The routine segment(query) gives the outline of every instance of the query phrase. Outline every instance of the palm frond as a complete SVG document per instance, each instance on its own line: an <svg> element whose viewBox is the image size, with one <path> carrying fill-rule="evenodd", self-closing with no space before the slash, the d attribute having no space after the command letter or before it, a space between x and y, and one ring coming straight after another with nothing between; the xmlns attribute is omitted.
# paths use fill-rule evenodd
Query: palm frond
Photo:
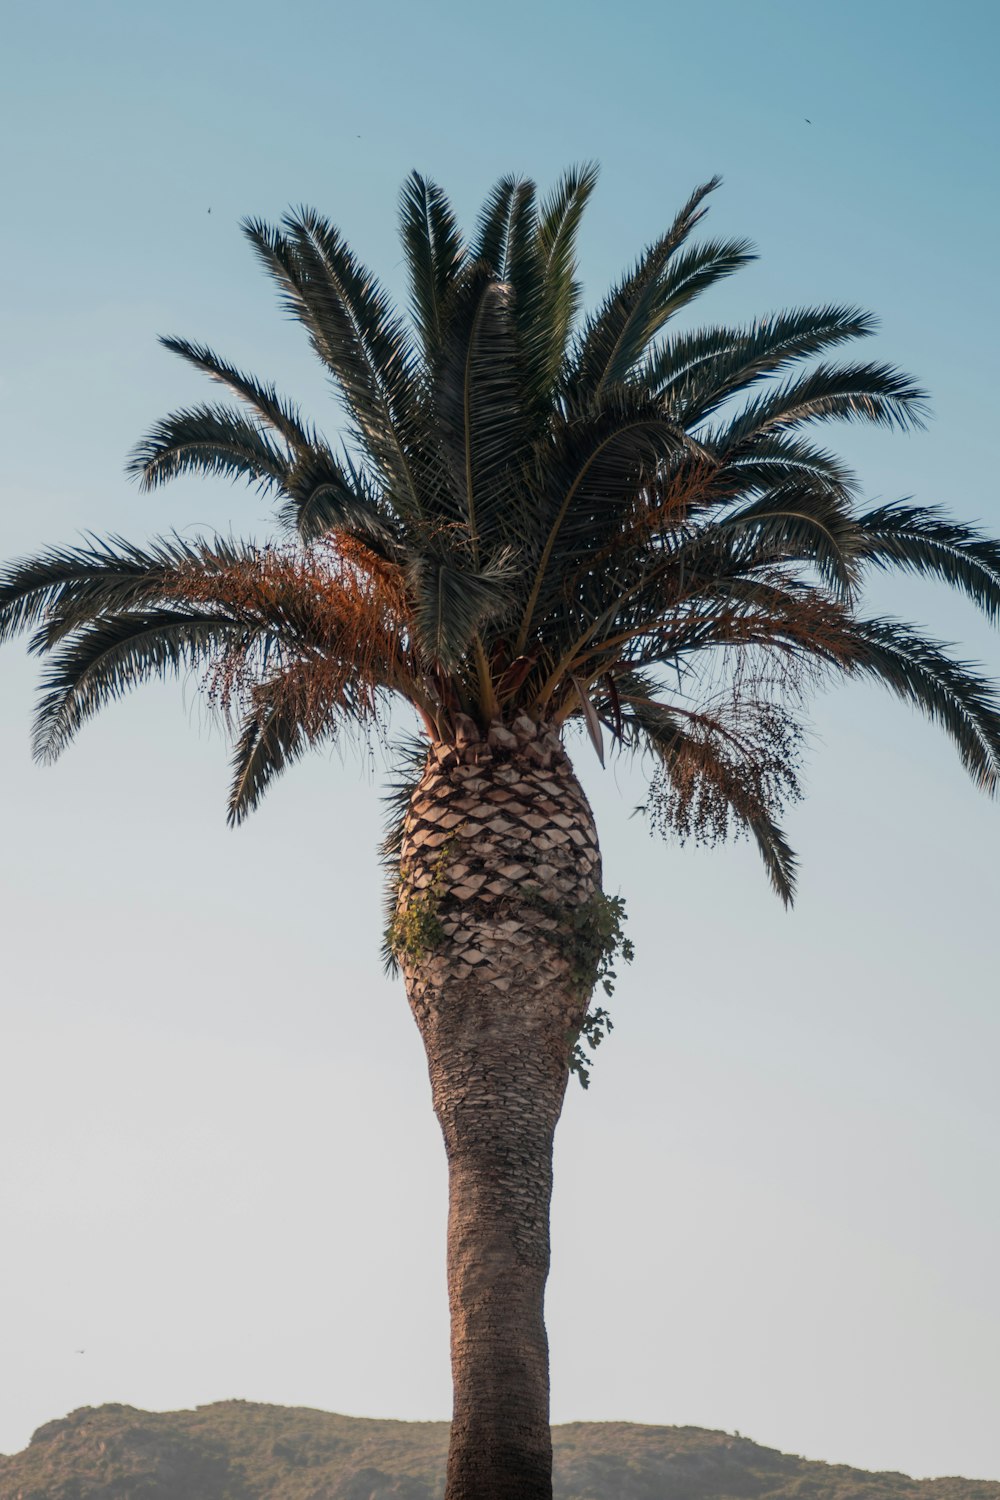
<svg viewBox="0 0 1000 1500"><path fill-rule="evenodd" d="M434 372L434 400L442 449L447 455L454 493L460 497L460 514L468 529L474 561L478 559L481 537L490 533L490 510L496 506L498 481L518 460L527 440L521 391L517 343L508 284L497 281L484 262L479 261L462 276L450 302L447 331Z"/></svg>
<svg viewBox="0 0 1000 1500"><path fill-rule="evenodd" d="M980 788L994 795L1000 785L1000 699L996 685L972 665L947 655L941 644L924 636L910 626L895 620L878 618L853 621L848 631L857 653L848 670L879 682L903 700L918 708L929 720L943 728L953 742L967 771Z"/></svg>
<svg viewBox="0 0 1000 1500"><path fill-rule="evenodd" d="M586 163L567 172L540 205L538 237L545 287L545 339L548 355L543 377L547 390L554 387L565 357L571 328L579 307L580 289L576 279L576 241L584 210L597 183L598 169L596 163Z"/></svg>
<svg viewBox="0 0 1000 1500"><path fill-rule="evenodd" d="M700 203L719 184L717 178L697 189L665 235L648 248L630 273L611 293L598 312L586 321L580 337L578 350L567 376L567 387L575 391L579 400L597 402L606 389L625 382L671 315L712 284L754 258L748 241L710 241L686 251L681 249L704 212Z"/></svg>
<svg viewBox="0 0 1000 1500"><path fill-rule="evenodd" d="M651 783L649 798L644 808L655 830L711 846L730 837L734 827L751 835L761 853L771 884L786 906L792 904L795 886L797 860L775 818L776 810L801 796L798 777L801 731L795 720L775 703L737 699L716 709L694 714L638 695L622 693L623 714L627 730L653 754L660 770Z"/></svg>
<svg viewBox="0 0 1000 1500"><path fill-rule="evenodd" d="M141 588L146 571L146 559L137 562L120 557L112 541L98 542L91 547L51 548L35 557L21 560L7 566L0 575L0 641L8 640L41 624L55 605L62 601L68 603L95 588L101 590L110 579L113 589L122 583L130 600L137 580Z"/></svg>
<svg viewBox="0 0 1000 1500"><path fill-rule="evenodd" d="M773 889L788 909L794 902L798 876L798 858L788 841L783 829L773 820L765 810L761 809L758 813L749 813L746 820L746 828L754 839Z"/></svg>
<svg viewBox="0 0 1000 1500"><path fill-rule="evenodd" d="M415 641L430 663L447 668L457 667L480 627L487 621L496 622L509 616L513 603L510 585L512 572L509 561L502 557L480 571L437 555L414 558L408 568L407 579L412 595L412 625Z"/></svg>
<svg viewBox="0 0 1000 1500"><path fill-rule="evenodd" d="M305 327L316 352L336 379L360 441L392 488L397 500L418 511L420 503L411 444L418 421L418 403L412 375L413 357L408 338L373 276L357 260L338 231L310 209L302 209L298 215L287 215L280 230L255 220L244 220L243 229L259 256L283 290L285 306Z"/></svg>
<svg viewBox="0 0 1000 1500"><path fill-rule="evenodd" d="M97 619L93 625L77 630L53 656L42 682L43 693L35 719L33 747L37 760L54 761L87 720L108 704L123 697L132 688L148 680L180 675L183 671L209 662L223 647L245 636L245 625L215 613L161 609Z"/></svg>
<svg viewBox="0 0 1000 1500"><path fill-rule="evenodd" d="M800 434L792 431L770 428L736 444L718 443L707 437L700 438L704 447L718 466L713 488L716 501L727 501L735 497L756 492L764 494L786 486L803 485L826 488L846 497L855 489L855 477L843 462L828 451L816 447Z"/></svg>
<svg viewBox="0 0 1000 1500"><path fill-rule="evenodd" d="M522 430L543 430L550 415L554 381L558 368L555 352L556 335L549 317L550 307L549 288L540 232L539 215L534 184L526 183L515 196L512 207L503 277L512 293L511 314L517 342Z"/></svg>
<svg viewBox="0 0 1000 1500"><path fill-rule="evenodd" d="M240 556L238 547L219 538L212 544L175 537L162 539L142 548L115 536L80 547L52 549L8 567L0 577L0 640L39 627L32 644L34 651L45 652L75 628L89 624L101 617L162 604L172 585L181 574L205 564L218 567L229 566Z"/></svg>
<svg viewBox="0 0 1000 1500"><path fill-rule="evenodd" d="M462 237L449 202L441 189L414 171L403 186L400 211L401 229L410 281L412 315L420 336L426 360L429 364L435 359L444 333L443 308L466 256Z"/></svg>
<svg viewBox="0 0 1000 1500"><path fill-rule="evenodd" d="M715 655L732 658L734 652L771 664L790 691L797 692L802 681L815 680L825 667L848 669L857 649L847 632L852 618L844 603L829 599L821 590L784 578L780 569L743 576L737 566L730 575L708 571L704 582L689 585L689 599L678 601L668 574L664 595L653 586L637 594L634 637L626 658L636 667L667 666L692 669L699 664L709 676Z"/></svg>
<svg viewBox="0 0 1000 1500"><path fill-rule="evenodd" d="M289 471L283 488L287 497L279 512L279 518L305 542L310 543L334 532L343 532L362 539L388 558L396 555L398 548L392 517L386 515L377 493L346 455L343 464L324 446L318 443L299 457Z"/></svg>
<svg viewBox="0 0 1000 1500"><path fill-rule="evenodd" d="M654 478L660 465L697 448L682 431L665 420L656 403L638 391L622 389L607 397L601 413L585 418L571 410L568 420L555 424L547 455L549 498L537 511L538 557L530 559L530 583L517 638L517 654L522 653L529 637L557 601L566 598L568 580L595 573L595 562L614 535L621 533L646 480Z"/></svg>
<svg viewBox="0 0 1000 1500"><path fill-rule="evenodd" d="M317 442L316 433L303 425L297 407L278 395L274 385L264 384L221 359L207 346L176 337L161 336L159 342L166 348L184 359L236 394L245 402L295 450L307 450Z"/></svg>
<svg viewBox="0 0 1000 1500"><path fill-rule="evenodd" d="M655 313L640 352L644 351L670 318L685 307L704 291L756 259L756 254L749 239L704 241L681 252L670 261L659 285L659 293L655 306ZM630 372L638 361L638 355L629 365Z"/></svg>
<svg viewBox="0 0 1000 1500"><path fill-rule="evenodd" d="M219 405L202 405L176 411L158 422L134 449L128 464L128 472L139 478L143 490L150 490L185 473L194 472L253 482L265 492L283 486L288 472L289 458L266 429L237 410Z"/></svg>
<svg viewBox="0 0 1000 1500"><path fill-rule="evenodd" d="M700 534L709 542L717 530L747 540L750 549L744 556L744 566L752 568L786 562L802 563L815 567L823 580L834 592L844 597L851 595L857 576L857 537L853 518L839 496L830 490L793 486L787 489L778 488L726 514Z"/></svg>
<svg viewBox="0 0 1000 1500"><path fill-rule="evenodd" d="M1000 544L977 528L953 520L938 508L914 506L899 501L876 508L856 517L859 558L883 570L896 567L921 576L935 577L965 594L994 623L1000 622Z"/></svg>
<svg viewBox="0 0 1000 1500"><path fill-rule="evenodd" d="M533 425L543 415L546 392L551 391L552 353L551 325L547 317L548 301L545 261L543 257L535 183L525 179L507 177L500 179L487 198L480 215L469 261L487 268L495 280L508 286L512 295L509 309L517 337L520 371L520 391L523 427Z"/></svg>
<svg viewBox="0 0 1000 1500"><path fill-rule="evenodd" d="M499 281L508 280L513 232L518 219L534 203L535 185L528 180L507 175L497 181L487 197L480 213L470 255L471 260L485 262Z"/></svg>
<svg viewBox="0 0 1000 1500"><path fill-rule="evenodd" d="M834 305L817 308L796 309L767 317L746 328L704 328L666 342L649 360L640 377L649 390L661 396L673 418L691 427L704 420L725 401L794 362L817 355L841 343L871 335L877 326L872 316L855 307Z"/></svg>
<svg viewBox="0 0 1000 1500"><path fill-rule="evenodd" d="M228 804L228 822L233 826L240 824L259 804L266 790L283 770L310 749L335 735L343 711L340 702L325 703L316 695L316 675L309 662L300 659L293 662L276 675L254 687L235 742L231 765L231 780Z"/></svg>
<svg viewBox="0 0 1000 1500"><path fill-rule="evenodd" d="M753 400L719 435L704 435L705 444L719 448L737 447L756 435L819 420L857 419L899 430L921 426L927 410L927 395L906 375L886 364L869 363L847 366L818 365L806 373Z"/></svg>

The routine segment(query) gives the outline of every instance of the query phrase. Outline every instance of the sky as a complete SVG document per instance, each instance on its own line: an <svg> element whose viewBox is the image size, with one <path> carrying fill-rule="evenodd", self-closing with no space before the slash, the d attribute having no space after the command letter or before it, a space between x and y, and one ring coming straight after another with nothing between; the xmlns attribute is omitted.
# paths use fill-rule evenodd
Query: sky
<svg viewBox="0 0 1000 1500"><path fill-rule="evenodd" d="M0 61L4 275L0 281L0 557L113 532L141 541L173 529L267 536L269 513L254 492L192 479L143 497L123 474L128 449L161 414L210 392L155 342L157 333L199 338L295 395L333 438L340 419L301 333L284 319L238 230L239 218L311 202L331 217L396 295L405 295L395 223L399 185L414 166L446 186L467 224L496 176L516 170L547 184L569 163L596 157L603 171L581 238L582 279L592 303L701 180L722 172L710 227L754 238L762 259L698 306L696 320L748 319L782 306L849 300L878 312L882 331L865 351L915 372L932 394L933 422L917 435L825 428L875 501L912 495L1000 533L995 457L1000 211L995 61L1000 15L993 3L618 2L380 5L10 0ZM235 1397L390 1418L447 1418L450 1403L444 1262L446 1172L421 1049L399 985L380 974L379 766L345 753L301 763L237 834L225 827L226 746L194 684L150 687L106 712L53 769L31 763L28 729L38 670L17 642L0 655L0 1246L0 1452L20 1449L41 1422L107 1400L166 1410ZM606 890L625 895L637 958L621 980L589 1093L572 1086L557 1143L549 1324L554 1421L618 1419L725 1429L807 1457L915 1473L1000 1478L1000 1018L996 926L999 810L974 789L940 733L876 691L850 685L814 706L806 799L787 820L803 869L796 909L783 912L747 845L706 852L655 841L632 813L644 792L635 770L574 751L602 831ZM1000 641L969 607L932 586L881 582L871 606L918 621L1000 675Z"/></svg>

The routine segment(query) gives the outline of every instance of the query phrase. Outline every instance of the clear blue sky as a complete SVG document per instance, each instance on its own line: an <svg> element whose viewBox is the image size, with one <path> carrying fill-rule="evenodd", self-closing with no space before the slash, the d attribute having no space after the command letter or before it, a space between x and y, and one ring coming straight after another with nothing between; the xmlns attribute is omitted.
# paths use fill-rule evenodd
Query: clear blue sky
<svg viewBox="0 0 1000 1500"><path fill-rule="evenodd" d="M199 337L293 392L335 434L337 418L303 340L282 318L237 231L238 218L307 200L329 213L397 292L396 192L414 165L444 183L467 219L498 173L523 170L545 183L570 162L596 156L604 170L583 237L585 286L593 298L705 176L724 173L712 227L753 236L763 259L697 312L722 319L810 301L855 300L881 314L877 353L914 371L931 390L935 420L924 435L837 434L872 497L918 496L1000 531L996 460L1000 116L994 87L1000 13L993 3L778 3L463 4L36 3L7 6L0 72L3 231L0 556L97 531L137 538L188 525L264 534L268 515L252 493L191 481L143 498L123 479L124 454L152 419L206 392L154 342L157 332ZM42 1420L106 1399L167 1408L235 1396L395 1417L448 1415L443 1162L419 1045L400 992L379 975L378 789L348 757L303 764L239 835L224 828L225 744L206 724L195 689L153 689L106 714L53 771L31 766L27 728L35 672L15 646L2 655L2 968L0 1449L17 1449ZM555 1419L618 1418L728 1428L818 1458L912 1471L1000 1478L1000 1143L997 857L1000 811L977 796L936 731L859 686L817 705L808 799L789 824L805 868L797 911L783 914L745 846L708 854L657 845L628 814L642 793L627 771L579 762L601 819L609 888L626 894L639 956L615 998L616 1029L587 1096L572 1094L559 1139L550 1320ZM1000 672L1000 644L967 609L931 588L892 586L875 603L919 620Z"/></svg>

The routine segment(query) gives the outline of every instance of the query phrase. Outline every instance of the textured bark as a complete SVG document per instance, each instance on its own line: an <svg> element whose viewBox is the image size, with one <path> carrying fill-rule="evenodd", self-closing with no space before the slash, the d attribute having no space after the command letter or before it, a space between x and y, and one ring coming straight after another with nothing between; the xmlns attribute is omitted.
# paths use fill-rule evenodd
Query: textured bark
<svg viewBox="0 0 1000 1500"><path fill-rule="evenodd" d="M409 951L399 951L410 1003L427 1051L434 1107L442 1129L449 1166L448 1273L454 1401L446 1500L551 1500L548 1355L542 1307L548 1267L553 1135L565 1095L571 1047L587 1010L592 979L573 952L570 913L590 902L600 888L600 861L592 815L558 738L522 717L509 727L494 725L484 738L469 721L460 721L456 744L434 746L406 818L401 856L399 926L409 934Z"/></svg>

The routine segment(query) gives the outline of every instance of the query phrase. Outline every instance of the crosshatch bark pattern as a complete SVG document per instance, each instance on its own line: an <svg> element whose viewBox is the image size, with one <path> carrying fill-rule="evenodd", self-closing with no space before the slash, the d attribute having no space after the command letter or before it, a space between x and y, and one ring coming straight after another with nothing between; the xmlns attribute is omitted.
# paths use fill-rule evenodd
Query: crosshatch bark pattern
<svg viewBox="0 0 1000 1500"><path fill-rule="evenodd" d="M461 719L454 743L434 745L406 817L401 855L400 905L420 900L435 913L436 940L428 952L401 956L409 1000L427 1052L434 1108L442 1128L449 1167L448 1269L454 1406L446 1500L550 1500L551 1477L547 1347L542 1303L550 1258L549 1233L553 1136L565 1096L570 1052L587 1010L591 986L582 981L558 914L587 904L600 889L601 860L591 811L558 736L523 716L509 726L493 725L485 736Z"/></svg>

